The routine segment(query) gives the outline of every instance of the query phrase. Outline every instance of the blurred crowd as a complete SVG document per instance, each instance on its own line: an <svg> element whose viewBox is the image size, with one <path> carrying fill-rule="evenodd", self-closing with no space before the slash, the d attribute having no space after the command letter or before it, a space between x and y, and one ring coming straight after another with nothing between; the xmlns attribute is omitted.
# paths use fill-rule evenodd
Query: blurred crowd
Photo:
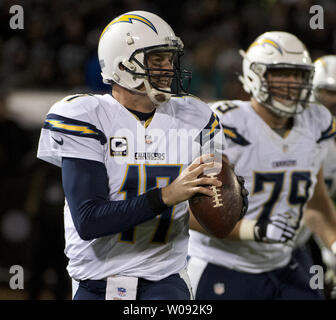
<svg viewBox="0 0 336 320"><path fill-rule="evenodd" d="M246 49L249 43L263 32L271 30L281 30L294 33L307 45L313 58L336 51L336 2L331 0L263 0L259 1L213 0L160 1L148 0L34 0L1 0L0 5L0 81L12 88L62 89L76 91L104 91L108 89L101 81L97 56L97 46L100 33L112 18L127 11L140 9L155 12L167 21L184 41L187 53L184 61L193 71L192 93L206 99L231 98L240 93L240 87L235 73L240 69L241 59L237 51L241 48ZM9 26L9 8L15 4L20 4L24 9L24 30L11 30ZM311 30L309 23L312 16L309 12L310 7L315 4L321 5L324 11L324 30Z"/></svg>
<svg viewBox="0 0 336 320"><path fill-rule="evenodd" d="M29 294L25 298L38 299L41 295L41 290L48 285L55 298L64 299L69 297L70 283L66 276L62 219L63 196L59 169L36 160L36 148L40 128L27 132L7 116L6 111L8 95L19 89L62 90L74 93L94 92L101 93L109 91L109 87L102 83L97 55L97 46L100 33L113 17L128 11L141 9L156 13L168 22L185 44L184 66L193 72L191 93L207 101L215 99L243 99L247 97L243 92L237 76L241 69L241 58L238 53L239 48L245 49L259 35L266 31L280 30L294 33L306 44L314 59L322 55L336 53L336 0L262 0L258 1L214 0L157 1L150 0L0 0L0 160L1 179L0 192L0 250L1 254L0 273L0 283L8 283L8 268L12 264L27 265L27 287ZM20 4L24 10L24 30L12 30L9 25L9 7ZM309 11L313 4L320 4L324 11L324 30L311 30L309 23L312 16Z"/></svg>

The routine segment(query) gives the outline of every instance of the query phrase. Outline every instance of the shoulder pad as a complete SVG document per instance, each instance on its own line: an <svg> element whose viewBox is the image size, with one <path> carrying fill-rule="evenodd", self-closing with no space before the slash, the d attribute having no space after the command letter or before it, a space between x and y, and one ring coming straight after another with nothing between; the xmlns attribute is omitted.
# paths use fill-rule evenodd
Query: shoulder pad
<svg viewBox="0 0 336 320"><path fill-rule="evenodd" d="M235 109L239 108L239 107L234 101L228 100L220 100L222 101L212 102L214 103L209 103L210 107L216 112L220 114L224 114Z"/></svg>
<svg viewBox="0 0 336 320"><path fill-rule="evenodd" d="M336 136L336 121L333 117L329 110L324 106L320 104L312 104L307 110L308 119L309 119L310 126L315 128L315 137L317 144L328 139L332 138Z"/></svg>
<svg viewBox="0 0 336 320"><path fill-rule="evenodd" d="M75 116L79 115L83 113L87 113L94 109L99 105L99 101L94 95L90 94L77 94L68 96L57 102L52 106L49 112L52 113L59 113L65 116Z"/></svg>
<svg viewBox="0 0 336 320"><path fill-rule="evenodd" d="M245 107L245 102L237 100L223 100L221 101L217 101L209 104L212 110L217 114L219 118L224 131L225 137L233 142L242 146L246 146L250 144L250 143L243 135L239 133L240 127L244 126L246 116ZM234 110L234 112L230 112Z"/></svg>
<svg viewBox="0 0 336 320"><path fill-rule="evenodd" d="M174 106L178 106L178 108L174 108L178 117L180 116L184 118L187 117L194 117L198 119L197 123L202 127L207 124L212 113L212 110L210 109L208 104L201 100L192 96L179 97L181 98L170 99ZM195 124L195 120L194 121Z"/></svg>

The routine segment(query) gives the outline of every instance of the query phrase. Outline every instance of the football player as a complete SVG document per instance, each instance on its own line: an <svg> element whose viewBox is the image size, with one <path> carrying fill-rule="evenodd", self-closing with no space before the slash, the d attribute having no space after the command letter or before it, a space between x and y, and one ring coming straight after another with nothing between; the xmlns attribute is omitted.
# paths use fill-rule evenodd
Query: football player
<svg viewBox="0 0 336 320"><path fill-rule="evenodd" d="M314 209L327 223L326 230L319 230L324 233L326 245L336 252L336 214L323 179L322 163L336 134L336 124L327 108L320 105L308 106L312 85L314 68L307 50L302 42L294 35L284 32L268 32L255 39L246 52L240 51L243 58L243 74L240 78L244 88L251 96L250 101L219 101L212 104L213 110L218 114L228 142L228 147L224 151L238 174L244 177L249 195L249 208L245 217L236 226L230 235L224 240L216 239L205 233L196 220L191 217L191 233L188 270L196 299L321 299L320 293L311 283L311 276L291 256L293 245L305 208Z"/></svg>
<svg viewBox="0 0 336 320"><path fill-rule="evenodd" d="M213 165L215 157L215 148L223 148L225 139L217 118L208 105L192 97L183 96L185 84L183 80L190 78L190 72L180 70L179 58L183 53L183 44L168 24L155 14L142 11L134 11L117 16L103 31L99 41L98 54L104 82L112 85L112 93L103 95L82 94L69 96L52 106L46 118L39 142L38 157L62 168L62 181L66 199L64 212L66 245L65 252L69 260L67 269L73 281L73 299L137 299L141 300L164 299L190 299L190 287L185 269L188 244L189 217L186 200L198 192L210 196L215 194L201 185L221 186L221 182L214 178L197 178L205 169ZM173 94L180 97L170 98Z"/></svg>

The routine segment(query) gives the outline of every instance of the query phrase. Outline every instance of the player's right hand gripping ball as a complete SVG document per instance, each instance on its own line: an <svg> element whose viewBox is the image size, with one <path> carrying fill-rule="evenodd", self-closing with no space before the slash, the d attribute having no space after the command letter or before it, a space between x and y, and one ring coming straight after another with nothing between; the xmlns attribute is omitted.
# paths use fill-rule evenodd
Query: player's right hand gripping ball
<svg viewBox="0 0 336 320"><path fill-rule="evenodd" d="M247 197L248 193L244 186L244 179L234 173L233 167L229 164L225 157L223 157L221 171L216 176L222 183L222 187L207 186L217 194L212 197L200 194L197 194L189 200L189 206L194 216L202 227L209 233L214 236L220 238L224 238L232 231L236 224L246 213L248 205Z"/></svg>

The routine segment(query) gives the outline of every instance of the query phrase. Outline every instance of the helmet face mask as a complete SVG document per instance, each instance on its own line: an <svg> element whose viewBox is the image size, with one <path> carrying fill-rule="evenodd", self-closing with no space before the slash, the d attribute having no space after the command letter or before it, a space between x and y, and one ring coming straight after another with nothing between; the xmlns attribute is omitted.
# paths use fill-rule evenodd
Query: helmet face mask
<svg viewBox="0 0 336 320"><path fill-rule="evenodd" d="M166 46L156 46L138 49L132 55L128 61L133 62L139 66L142 72L135 72L127 68L125 70L137 78L143 78L147 80L151 87L160 92L171 94L180 95L188 93L191 79L191 72L186 70L181 70L180 65L180 57L184 54L182 49L181 49ZM158 66L150 66L149 61L151 55L159 55L161 54L165 55L167 54L171 54L172 68L161 68ZM166 82L166 86L159 85L160 80ZM188 81L187 85L183 84L184 79ZM174 88L170 88L174 79Z"/></svg>
<svg viewBox="0 0 336 320"><path fill-rule="evenodd" d="M261 90L266 98L263 102L272 108L273 106L277 107L279 103L287 107L288 117L303 111L302 106L306 105L312 90L311 79L312 69L305 66L279 64L275 66L267 66L266 79L262 81Z"/></svg>
<svg viewBox="0 0 336 320"><path fill-rule="evenodd" d="M182 71L180 65L180 58L183 54L183 44L180 38L176 37L173 31L167 23L155 14L143 11L133 11L122 15L114 19L104 30L99 41L98 52L99 59L102 71L102 75L104 83L115 83L129 90L143 95L147 94L154 104L159 104L169 100L172 95L187 95L189 90L189 85L191 78L191 72L184 70ZM174 62L169 66L151 66L148 62L149 57L154 54L169 54L175 57ZM166 85L162 84L166 81ZM183 84L187 81L187 85Z"/></svg>
<svg viewBox="0 0 336 320"><path fill-rule="evenodd" d="M312 82L314 71L308 52L300 41L293 35L283 32L269 32L260 36L252 44L246 52L240 51L243 58L243 76L238 77L244 85L244 90L254 97L257 102L261 104L275 114L282 117L289 117L302 112L309 102L309 98L312 90Z"/></svg>

